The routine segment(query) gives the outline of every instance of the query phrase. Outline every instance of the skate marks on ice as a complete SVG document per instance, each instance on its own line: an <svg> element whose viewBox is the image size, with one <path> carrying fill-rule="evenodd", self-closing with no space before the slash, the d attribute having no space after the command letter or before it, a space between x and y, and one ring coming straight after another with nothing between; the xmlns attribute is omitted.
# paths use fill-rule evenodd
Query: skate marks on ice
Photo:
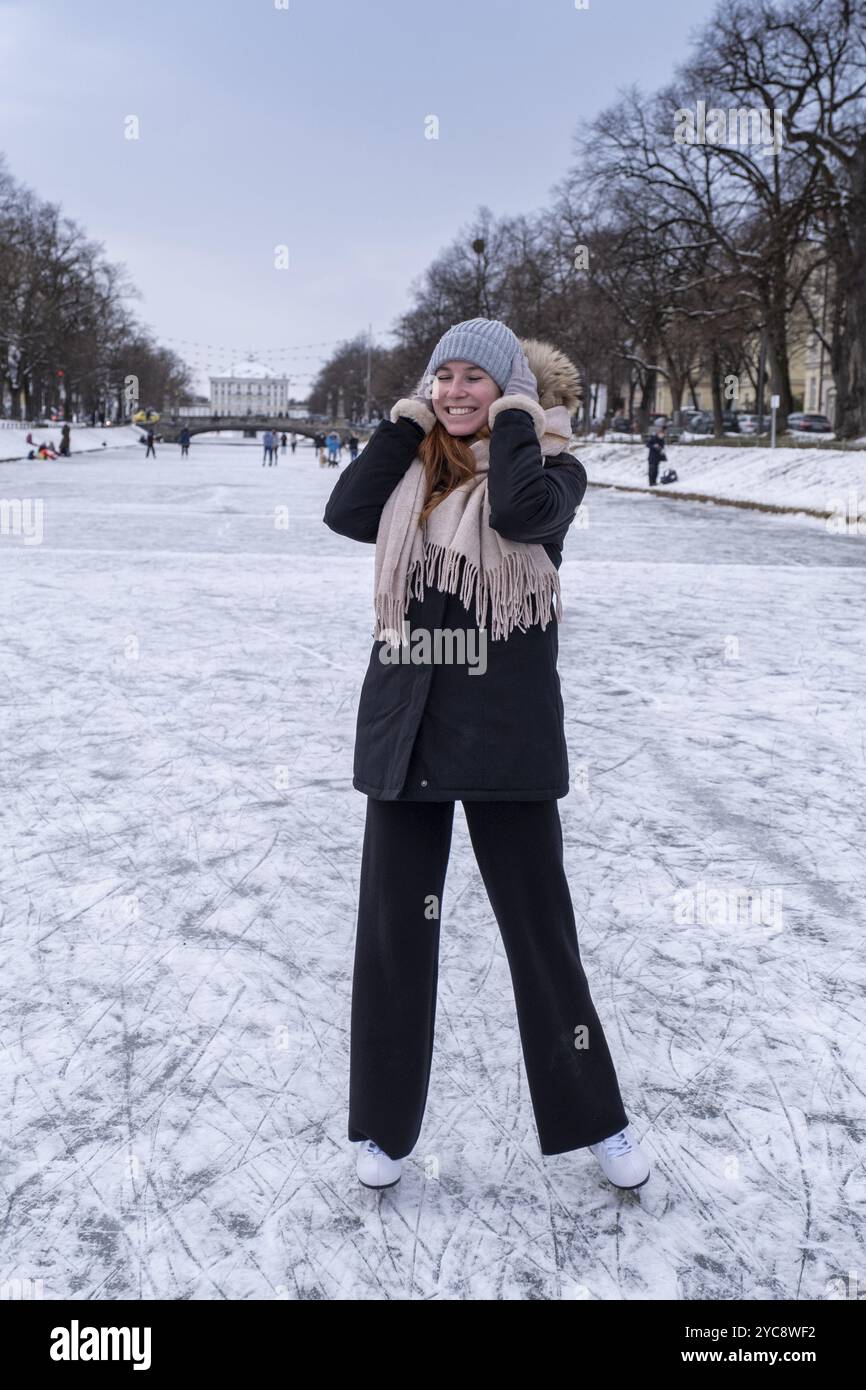
<svg viewBox="0 0 866 1390"><path fill-rule="evenodd" d="M715 564L705 527L693 556L680 517L674 566L659 535L653 551L641 500L593 500L593 528L569 537L563 573L562 675L573 790L560 804L582 956L618 1069L627 1110L655 1168L640 1196L614 1192L587 1151L541 1158L527 1092L507 964L458 805L443 910L436 1048L424 1129L399 1186L382 1195L359 1188L345 1131L352 951L365 800L350 787L355 713L370 643L373 548L343 541L318 521L335 475L298 456L293 470L256 470L259 448L198 447L181 479L171 457L141 477L120 454L76 464L77 474L39 473L47 505L44 547L0 546L4 642L2 802L3 1102L4 1279L42 1279L45 1298L448 1298L821 1297L831 1276L854 1266L863 1201L857 1139L862 1106L858 944L864 871L856 811L862 776L862 572L809 561L774 565ZM699 885L764 889L769 928L675 922L671 894ZM743 550L754 535L743 517L724 545ZM772 930L773 888L782 888L782 930ZM729 635L739 636L739 660L719 656ZM289 528L278 531L273 510L287 503Z"/></svg>

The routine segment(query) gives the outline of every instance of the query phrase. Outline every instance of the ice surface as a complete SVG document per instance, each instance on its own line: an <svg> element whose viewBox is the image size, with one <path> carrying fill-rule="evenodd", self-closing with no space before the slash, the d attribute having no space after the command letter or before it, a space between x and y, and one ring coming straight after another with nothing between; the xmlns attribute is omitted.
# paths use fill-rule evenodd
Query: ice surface
<svg viewBox="0 0 866 1390"><path fill-rule="evenodd" d="M108 451L69 462L3 465L1 496L43 500L43 540L0 534L2 918L2 1280L41 1280L44 1298L441 1299L826 1298L863 1262L864 716L866 541L779 517L592 489L565 546L560 662L573 789L559 805L582 954L632 1123L654 1167L639 1197L612 1189L589 1151L541 1157L523 1067L507 962L458 807L444 903L436 1047L424 1129L399 1185L379 1195L358 1185L346 1126L351 968L365 798L350 786L355 712L371 641L373 548L333 535L320 519L337 470L318 468L308 444L263 470L258 445L197 439L187 461L176 446ZM735 904L752 892L753 915L741 921Z"/></svg>

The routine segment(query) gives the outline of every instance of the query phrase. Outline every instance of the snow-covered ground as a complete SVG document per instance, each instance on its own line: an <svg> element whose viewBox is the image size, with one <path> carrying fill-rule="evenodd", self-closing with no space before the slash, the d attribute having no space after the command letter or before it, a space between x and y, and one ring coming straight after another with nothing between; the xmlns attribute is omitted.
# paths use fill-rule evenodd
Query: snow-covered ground
<svg viewBox="0 0 866 1390"><path fill-rule="evenodd" d="M684 443L666 445L667 462L659 469L674 468L679 480L658 490L666 492L698 492L708 496L829 513L848 523L852 517L863 517L863 531L866 535L866 449L840 450L801 447L697 446ZM572 450L584 464L591 482L648 487L647 450L643 444L580 441Z"/></svg>
<svg viewBox="0 0 866 1390"><path fill-rule="evenodd" d="M33 447L45 443L57 450L60 444L62 423L51 425L40 425L23 428L0 426L0 462L10 460L25 460ZM106 448L117 448L128 445L138 445L144 432L133 426L88 427L72 425L70 431L70 450L72 454ZM0 490L6 475L5 470L0 477ZM33 445L27 441L27 433L32 435Z"/></svg>
<svg viewBox="0 0 866 1390"><path fill-rule="evenodd" d="M559 804L582 955L616 1065L628 1115L654 1166L639 1196L613 1190L588 1150L542 1158L527 1090L508 966L459 806L445 896L435 1058L424 1128L399 1185L379 1195L358 1185L346 1132L351 971L365 798L350 786L356 705L371 643L373 548L333 535L320 518L337 470L318 468L309 444L264 470L256 443L194 441L188 461L164 444L154 462L127 448L68 462L11 464L1 473L4 498L43 503L41 539L0 533L2 676L0 700L0 955L4 992L0 1085L5 1226L0 1279L41 1280L44 1298L655 1299L819 1299L843 1296L850 1270L861 1271L866 1195L863 1166L866 664L866 540L781 516L595 490L565 544L560 662L573 789Z"/></svg>

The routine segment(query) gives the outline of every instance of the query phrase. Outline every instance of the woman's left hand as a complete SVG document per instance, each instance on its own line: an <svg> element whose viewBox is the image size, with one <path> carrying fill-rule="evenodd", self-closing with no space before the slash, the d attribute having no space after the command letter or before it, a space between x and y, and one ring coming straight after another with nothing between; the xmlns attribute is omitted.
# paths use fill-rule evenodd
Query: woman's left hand
<svg viewBox="0 0 866 1390"><path fill-rule="evenodd" d="M514 395L525 395L536 401L539 401L537 382L522 347L517 347L511 365L511 375L503 393L505 396Z"/></svg>

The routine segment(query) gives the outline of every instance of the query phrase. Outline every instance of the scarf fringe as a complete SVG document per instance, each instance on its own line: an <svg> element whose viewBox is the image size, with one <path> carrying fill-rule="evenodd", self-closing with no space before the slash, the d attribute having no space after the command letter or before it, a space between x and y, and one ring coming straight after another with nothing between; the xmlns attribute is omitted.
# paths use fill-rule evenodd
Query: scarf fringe
<svg viewBox="0 0 866 1390"><path fill-rule="evenodd" d="M537 623L544 630L550 620L550 609L554 605L554 617L560 621L564 613L558 570L540 575L531 556L525 551L507 553L498 569L483 572L479 580L479 569L461 553L445 545L426 542L421 560L416 558L408 568L405 598L385 593L378 594L376 605L376 640L389 639L393 646L395 634L401 646L409 645L402 628L408 602L411 597L424 598L424 582L441 591L453 594L459 589L461 601L467 609L471 607L473 592L479 629L486 627L489 607L491 611L493 640L506 639L515 626L522 631ZM460 562L465 561L460 582Z"/></svg>

